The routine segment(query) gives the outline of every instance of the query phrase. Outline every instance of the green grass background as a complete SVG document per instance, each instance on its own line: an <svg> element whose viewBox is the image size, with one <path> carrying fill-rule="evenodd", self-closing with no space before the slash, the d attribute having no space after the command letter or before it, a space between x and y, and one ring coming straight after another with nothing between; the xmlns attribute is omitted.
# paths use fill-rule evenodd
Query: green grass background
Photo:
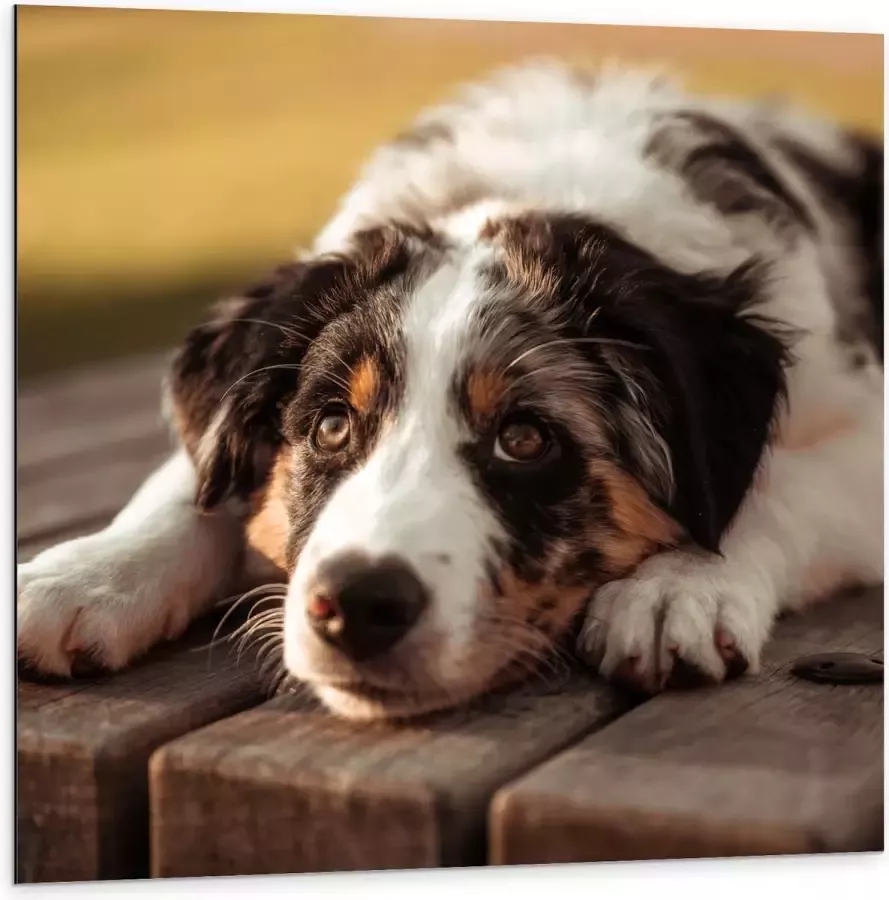
<svg viewBox="0 0 889 900"><path fill-rule="evenodd" d="M312 239L374 145L405 125L421 106L447 95L455 83L483 74L493 66L531 56L552 55L589 62L605 56L676 66L699 90L740 94L784 93L812 109L876 134L882 134L883 37L863 35L614 27L49 7L17 8L17 291L21 377L172 344L211 298L255 276Z"/></svg>

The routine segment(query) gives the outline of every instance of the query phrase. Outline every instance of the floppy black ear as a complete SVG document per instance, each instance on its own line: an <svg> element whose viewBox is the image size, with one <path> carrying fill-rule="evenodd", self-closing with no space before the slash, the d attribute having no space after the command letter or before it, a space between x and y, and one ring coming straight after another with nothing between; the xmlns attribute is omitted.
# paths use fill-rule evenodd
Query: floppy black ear
<svg viewBox="0 0 889 900"><path fill-rule="evenodd" d="M279 267L266 281L217 306L214 317L191 331L175 355L167 377L166 392L174 426L194 461L198 475L197 504L207 510L232 497L244 500L265 483L283 438L281 431L282 411L298 389L299 371L306 351L323 329L373 290L406 271L417 236L391 225L355 234L347 251Z"/></svg>
<svg viewBox="0 0 889 900"><path fill-rule="evenodd" d="M670 451L674 489L668 510L700 547L718 553L722 536L737 513L753 481L769 440L784 395L789 333L751 311L762 289L759 274L754 267L743 267L727 278L673 274L649 281L643 306L622 310L622 317L632 313L634 338L650 350L637 355L635 365L644 365L659 387L660 430Z"/></svg>
<svg viewBox="0 0 889 900"><path fill-rule="evenodd" d="M680 273L620 236L614 229L581 215L540 213L504 221L491 231L518 263L514 268L536 273L524 282L541 295L544 308L554 300L538 287L547 284L577 349L591 359L599 375L611 371L612 407L606 424L615 432L620 458L699 546L718 553L721 537L740 507L765 451L785 388L785 368L789 360L790 330L754 313L764 294L764 271L757 262L743 266L728 276ZM599 395L596 402L607 409L609 397ZM663 445L670 455L664 462ZM609 390L600 379L600 390Z"/></svg>
<svg viewBox="0 0 889 900"><path fill-rule="evenodd" d="M265 481L280 442L280 405L296 391L299 363L321 324L313 311L311 293L319 273L309 264L295 264L277 269L269 279L216 306L212 319L191 330L174 356L168 374L166 388L175 428L195 463L198 475L197 504L208 509L233 496L245 499Z"/></svg>

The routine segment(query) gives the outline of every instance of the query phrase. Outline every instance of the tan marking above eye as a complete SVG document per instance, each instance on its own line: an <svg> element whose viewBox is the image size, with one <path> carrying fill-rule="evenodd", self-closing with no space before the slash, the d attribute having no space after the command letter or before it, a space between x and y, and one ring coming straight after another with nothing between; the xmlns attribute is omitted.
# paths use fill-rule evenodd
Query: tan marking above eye
<svg viewBox="0 0 889 900"><path fill-rule="evenodd" d="M506 391L507 387L505 380L500 374L483 369L475 369L469 375L466 388L471 417L475 423L479 423L491 417L496 411Z"/></svg>
<svg viewBox="0 0 889 900"><path fill-rule="evenodd" d="M322 415L318 422L315 432L314 441L317 447L326 452L338 452L346 447L350 439L351 427L349 416L347 410L340 408L334 408Z"/></svg>
<svg viewBox="0 0 889 900"><path fill-rule="evenodd" d="M349 383L349 402L355 410L362 414L369 413L380 389L380 376L379 365L372 357L364 355L355 367Z"/></svg>

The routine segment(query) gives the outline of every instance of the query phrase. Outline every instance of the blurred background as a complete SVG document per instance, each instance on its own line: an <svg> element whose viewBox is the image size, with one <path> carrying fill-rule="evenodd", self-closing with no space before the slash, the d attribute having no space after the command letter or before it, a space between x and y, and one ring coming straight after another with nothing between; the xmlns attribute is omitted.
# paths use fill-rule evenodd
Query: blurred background
<svg viewBox="0 0 889 900"><path fill-rule="evenodd" d="M17 228L19 372L21 379L99 360L169 346L200 316L202 305L287 257L321 227L374 145L399 131L423 105L445 97L457 82L479 76L494 66L532 56L555 55L588 63L604 56L675 66L694 88L717 93L787 95L811 110L873 134L883 134L883 37L867 35L471 22L28 6L17 8Z"/></svg>

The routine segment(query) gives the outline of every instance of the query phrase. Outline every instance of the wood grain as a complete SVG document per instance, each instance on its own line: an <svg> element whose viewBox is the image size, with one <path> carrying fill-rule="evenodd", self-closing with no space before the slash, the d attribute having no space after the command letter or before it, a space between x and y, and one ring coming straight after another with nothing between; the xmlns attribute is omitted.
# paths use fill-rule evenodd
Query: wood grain
<svg viewBox="0 0 889 900"><path fill-rule="evenodd" d="M147 762L152 751L169 739L267 699L252 656L236 662L228 645L210 652L202 647L209 643L216 623L211 617L193 627L182 641L158 648L133 668L116 675L55 684L19 680L17 701L18 797L17 883L56 882L143 877L148 875L148 815Z"/></svg>
<svg viewBox="0 0 889 900"><path fill-rule="evenodd" d="M237 663L224 645L210 654L197 648L208 643L217 622L212 615L192 628L182 641L156 649L132 669L114 676L52 684L20 679L17 693L18 803L17 877L18 883L138 877L148 875L147 762L152 751L168 739L267 699L250 655ZM152 358L105 366L60 380L32 384L19 399L18 560L22 562L52 544L102 527L123 506L148 473L169 451L169 439L159 425L160 361Z"/></svg>
<svg viewBox="0 0 889 900"><path fill-rule="evenodd" d="M166 367L166 354L153 354L94 366L59 377L32 379L17 397L17 468L20 480L43 474L67 460L86 456L95 448L140 437L151 436L163 430L161 414L161 380Z"/></svg>
<svg viewBox="0 0 889 900"><path fill-rule="evenodd" d="M498 791L491 808L491 863L502 864L736 856L882 849L883 819L883 690L881 685L833 686L799 680L789 672L794 660L809 653L848 650L883 656L883 592L881 588L846 594L779 625L761 675L716 688L656 698Z"/></svg>
<svg viewBox="0 0 889 900"><path fill-rule="evenodd" d="M88 525L111 517L119 511L144 481L173 451L167 435L159 434L154 439L141 441L137 446L113 446L95 449L81 466L60 466L56 473L34 482L19 484L17 494L17 532L19 541L49 537L59 531L81 523Z"/></svg>
<svg viewBox="0 0 889 900"><path fill-rule="evenodd" d="M602 726L627 708L628 700L586 676L577 674L563 684L534 684L508 694L488 697L474 708L431 717L422 723L357 725L332 718L307 700L278 699L175 741L159 751L151 761L152 875L162 877L417 868L484 864L486 853L485 815L489 799L497 787L584 734Z"/></svg>
<svg viewBox="0 0 889 900"><path fill-rule="evenodd" d="M17 529L19 545L40 541L48 545L76 527L85 532L108 521L128 500L148 474L173 450L172 438L162 422L160 407L160 382L164 364L164 357L150 356L76 372L63 379L34 381L18 398L17 471Z"/></svg>

